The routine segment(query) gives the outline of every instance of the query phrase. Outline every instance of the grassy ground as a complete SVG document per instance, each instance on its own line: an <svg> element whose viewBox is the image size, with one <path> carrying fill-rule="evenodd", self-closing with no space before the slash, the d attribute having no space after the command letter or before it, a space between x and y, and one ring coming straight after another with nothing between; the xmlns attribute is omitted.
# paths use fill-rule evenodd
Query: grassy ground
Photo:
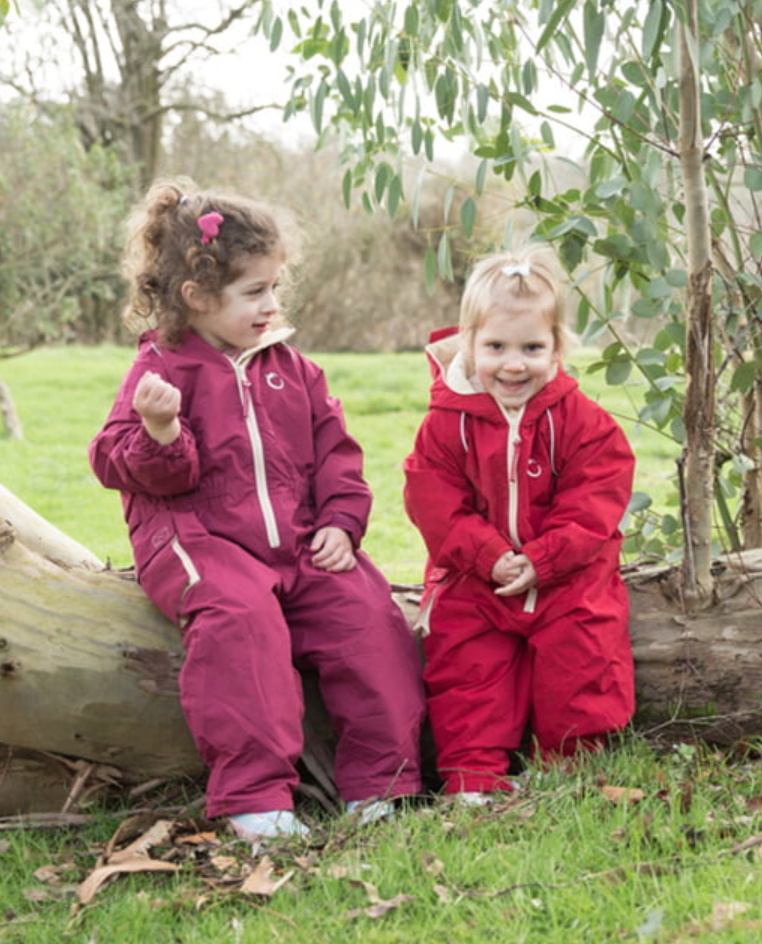
<svg viewBox="0 0 762 944"><path fill-rule="evenodd" d="M725 760L685 746L656 755L644 740L633 738L569 772L530 770L521 791L492 809L461 809L441 799L401 813L394 821L361 828L338 816L330 820L311 817L313 840L254 849L169 812L174 832L151 850L151 861L163 858L179 867L173 874L123 874L101 887L87 905L78 902L77 889L87 879L118 822L114 815L101 810L92 825L74 830L0 832L0 941L4 944L41 944L148 941L217 944L258 944L267 940L289 944L427 944L433 940L456 944L607 944L652 941L664 944L757 943L762 935L762 875L759 869L761 772L757 763Z"/></svg>
<svg viewBox="0 0 762 944"><path fill-rule="evenodd" d="M90 472L86 452L88 443L104 421L124 372L132 361L133 349L104 346L42 349L27 356L0 362L0 376L11 388L26 438L19 442L0 437L0 482L49 520L116 568L131 564L131 554L117 493L105 491ZM408 582L420 580L424 554L422 540L403 514L401 462L409 450L428 403L429 371L423 353L356 355L322 353L313 356L325 368L332 392L343 401L349 428L365 448L367 476L376 497L365 548L393 581ZM638 426L632 387L606 387L600 374L580 374L583 389L618 417L629 436L638 457L636 488L652 495L665 508L674 478L675 445L656 431ZM580 351L574 362L582 366L592 357Z"/></svg>

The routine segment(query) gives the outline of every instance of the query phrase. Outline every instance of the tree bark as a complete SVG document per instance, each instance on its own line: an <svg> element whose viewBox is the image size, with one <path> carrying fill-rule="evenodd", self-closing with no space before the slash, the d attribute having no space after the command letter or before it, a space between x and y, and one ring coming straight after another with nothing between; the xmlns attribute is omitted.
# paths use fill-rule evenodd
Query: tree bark
<svg viewBox="0 0 762 944"><path fill-rule="evenodd" d="M19 537L22 532L31 542L38 532L24 523L39 517L2 489L0 505L0 743L0 816L46 806L57 789L63 802L76 783L97 781L127 786L155 777L200 776L204 773L179 705L177 678L183 654L179 632L148 602L132 575L94 567L94 558L51 526L33 551ZM758 733L762 726L759 692L762 687L762 550L727 557L713 567L718 596L712 608L689 612L681 601L682 583L679 569L634 567L626 575L631 601L631 634L635 654L638 728L670 738L697 736L714 743L729 744ZM333 737L314 677L305 675L306 718L303 789L327 807L337 800L332 768ZM393 588L410 625L417 615L418 588ZM17 533L14 517L22 523Z"/></svg>
<svg viewBox="0 0 762 944"><path fill-rule="evenodd" d="M683 524L684 528L683 599L686 607L693 609L711 605L713 588L711 579L712 515L714 504L714 459L715 381L713 354L713 317L711 291L712 277L709 204L703 164L705 152L701 123L701 99L697 0L687 0L685 20L678 18L680 80L679 85L680 133L679 149L685 196L685 215L688 243L688 309L686 321L686 390L683 416L686 434L683 462Z"/></svg>
<svg viewBox="0 0 762 944"><path fill-rule="evenodd" d="M712 606L699 610L686 607L682 599L683 585L679 568L635 568L625 578L628 585L631 611L630 628L635 663L636 723L641 730L668 738L699 737L710 743L727 746L758 736L762 726L762 706L759 697L762 675L762 549L752 549L723 557L712 566L716 589Z"/></svg>

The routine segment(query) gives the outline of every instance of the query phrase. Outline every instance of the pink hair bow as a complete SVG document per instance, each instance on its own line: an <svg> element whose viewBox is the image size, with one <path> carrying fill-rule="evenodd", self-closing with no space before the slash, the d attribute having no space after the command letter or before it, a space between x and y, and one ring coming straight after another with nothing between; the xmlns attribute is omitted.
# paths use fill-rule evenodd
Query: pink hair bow
<svg viewBox="0 0 762 944"><path fill-rule="evenodd" d="M219 228L224 218L218 211L212 211L197 218L197 224L202 233L201 244L208 244L212 238L216 238L219 232Z"/></svg>

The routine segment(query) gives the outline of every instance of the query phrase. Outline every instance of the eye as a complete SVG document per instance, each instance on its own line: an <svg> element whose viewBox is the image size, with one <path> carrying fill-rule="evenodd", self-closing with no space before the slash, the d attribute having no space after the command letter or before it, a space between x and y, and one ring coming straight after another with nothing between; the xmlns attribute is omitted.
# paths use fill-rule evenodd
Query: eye
<svg viewBox="0 0 762 944"><path fill-rule="evenodd" d="M246 294L252 296L258 296L270 291L276 295L280 287L279 281L271 284L266 284L255 286L248 290Z"/></svg>

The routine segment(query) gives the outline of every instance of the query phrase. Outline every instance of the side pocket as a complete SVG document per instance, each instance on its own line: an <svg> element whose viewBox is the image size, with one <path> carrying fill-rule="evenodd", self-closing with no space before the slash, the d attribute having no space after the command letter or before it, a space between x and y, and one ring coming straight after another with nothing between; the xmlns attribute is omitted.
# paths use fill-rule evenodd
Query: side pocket
<svg viewBox="0 0 762 944"><path fill-rule="evenodd" d="M435 591L423 596L418 615L412 626L413 632L419 634L421 638L427 637L431 633L430 624L430 616L434 601Z"/></svg>
<svg viewBox="0 0 762 944"><path fill-rule="evenodd" d="M187 583L178 602L178 609L177 623L180 629L184 629L189 619L183 616L181 610L181 606L187 594L201 579L200 575L193 562L190 556L181 544L177 536L171 541L171 546L180 561L187 576Z"/></svg>
<svg viewBox="0 0 762 944"><path fill-rule="evenodd" d="M430 622L430 617L439 591L449 579L449 572L441 568L432 568L426 576L425 586L418 615L412 627L413 631L419 634L421 638L427 637L431 633Z"/></svg>
<svg viewBox="0 0 762 944"><path fill-rule="evenodd" d="M188 579L187 590L200 581L201 577L190 556L185 550L181 544L178 537L176 535L171 542L171 546L181 563L187 575Z"/></svg>
<svg viewBox="0 0 762 944"><path fill-rule="evenodd" d="M192 587L200 582L201 575L192 558L176 534L141 568L139 580L143 590L156 607L171 621L179 627L183 628L182 605L185 597Z"/></svg>

